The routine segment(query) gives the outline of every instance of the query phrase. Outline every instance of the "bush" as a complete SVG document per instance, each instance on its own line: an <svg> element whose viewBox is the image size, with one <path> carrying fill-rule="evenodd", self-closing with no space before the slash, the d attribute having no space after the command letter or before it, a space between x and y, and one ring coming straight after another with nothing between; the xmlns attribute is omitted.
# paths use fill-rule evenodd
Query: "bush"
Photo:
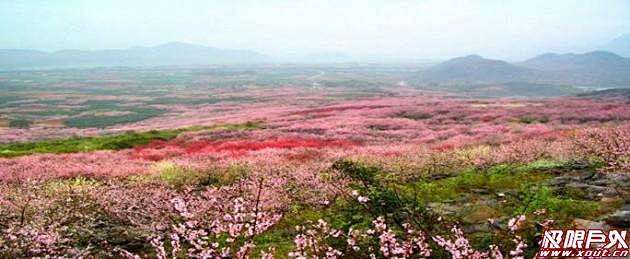
<svg viewBox="0 0 630 259"><path fill-rule="evenodd" d="M348 217L350 222L356 222L359 218L363 224L371 222L381 215L386 215L385 219L388 223L393 224L401 228L405 222L413 222L416 228L425 230L434 229L435 225L428 222L436 222L437 216L425 208L424 204L420 203L415 195L404 192L402 186L386 182L387 174L381 171L378 167L362 165L360 163L348 160L341 160L334 163L332 168L340 172L342 177L349 179L355 183L350 186L355 192L363 194L367 201L363 203L350 203ZM358 212L367 210L369 217L360 217Z"/></svg>

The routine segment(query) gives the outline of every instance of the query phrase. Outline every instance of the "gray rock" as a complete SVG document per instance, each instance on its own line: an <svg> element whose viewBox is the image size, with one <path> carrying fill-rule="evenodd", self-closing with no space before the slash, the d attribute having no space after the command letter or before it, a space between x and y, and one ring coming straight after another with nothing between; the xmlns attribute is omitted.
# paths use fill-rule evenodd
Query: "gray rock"
<svg viewBox="0 0 630 259"><path fill-rule="evenodd" d="M630 189L630 176L627 174L612 174L612 173L607 177L609 178L611 183L616 186L627 189Z"/></svg>
<svg viewBox="0 0 630 259"><path fill-rule="evenodd" d="M432 180L438 180L448 178L452 176L452 175L444 173L434 173L429 176L429 178Z"/></svg>
<svg viewBox="0 0 630 259"><path fill-rule="evenodd" d="M597 174L597 173L589 171L584 171L586 172L581 172L583 173L579 176L580 180L588 180L599 177L601 176Z"/></svg>
<svg viewBox="0 0 630 259"><path fill-rule="evenodd" d="M565 188L568 191L583 198L591 200L598 200L602 197L613 197L618 195L618 192L613 187L607 186L590 185L590 184L578 182L573 182L566 185Z"/></svg>
<svg viewBox="0 0 630 259"><path fill-rule="evenodd" d="M435 212L439 214L446 215L450 215L454 214L460 210L461 210L461 207L453 205L435 202L427 204L428 208Z"/></svg>
<svg viewBox="0 0 630 259"><path fill-rule="evenodd" d="M468 225L463 228L463 231L466 233L471 233L488 232L490 231L490 227L488 223L483 223L481 224L476 224Z"/></svg>
<svg viewBox="0 0 630 259"><path fill-rule="evenodd" d="M617 181L616 180L615 185L621 188L625 188L626 190L630 189L630 179L623 179L625 180Z"/></svg>
<svg viewBox="0 0 630 259"><path fill-rule="evenodd" d="M607 186L611 185L611 181L608 179L600 179L590 182L590 184L598 186Z"/></svg>
<svg viewBox="0 0 630 259"><path fill-rule="evenodd" d="M479 194L489 194L489 191L487 189L475 188L476 189L471 189L472 192Z"/></svg>
<svg viewBox="0 0 630 259"><path fill-rule="evenodd" d="M603 222L599 222L582 219L577 218L573 220L573 223L577 228L582 229L602 229L604 228L604 224Z"/></svg>
<svg viewBox="0 0 630 259"><path fill-rule="evenodd" d="M583 189L589 192L602 193L606 191L611 188L602 186L592 185L591 185L584 183L571 183L567 185L567 187L579 189Z"/></svg>
<svg viewBox="0 0 630 259"><path fill-rule="evenodd" d="M572 178L573 177L567 176L562 176L554 178L551 182L551 184L556 186L561 185L565 185L571 182Z"/></svg>
<svg viewBox="0 0 630 259"><path fill-rule="evenodd" d="M618 193L614 188L608 187L603 193L604 196L610 197L614 197L618 195Z"/></svg>
<svg viewBox="0 0 630 259"><path fill-rule="evenodd" d="M626 210L620 210L611 215L605 220L607 224L608 224L615 227L630 228L630 211Z"/></svg>
<svg viewBox="0 0 630 259"><path fill-rule="evenodd" d="M499 201L497 199L491 198L489 198L489 197L485 199L477 202L478 205L482 205L494 207L498 205Z"/></svg>

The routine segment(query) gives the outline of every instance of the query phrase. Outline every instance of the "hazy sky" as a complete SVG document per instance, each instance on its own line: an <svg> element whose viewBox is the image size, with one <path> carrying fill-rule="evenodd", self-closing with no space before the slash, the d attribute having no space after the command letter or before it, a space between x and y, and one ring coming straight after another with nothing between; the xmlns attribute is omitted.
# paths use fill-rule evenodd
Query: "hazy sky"
<svg viewBox="0 0 630 259"><path fill-rule="evenodd" d="M331 1L267 0L248 1L232 0L225 1L215 0L35 0L0 0L0 48L38 49L43 50L123 48L140 45L155 45L172 41L187 42L222 48L249 49L276 56L302 55L314 52L338 51L361 57L418 58L439 59L474 53L493 58L520 59L544 52L589 51L622 34L630 33L630 0L523 0L519 1L499 0L457 1L435 0L400 1L394 0Z"/></svg>

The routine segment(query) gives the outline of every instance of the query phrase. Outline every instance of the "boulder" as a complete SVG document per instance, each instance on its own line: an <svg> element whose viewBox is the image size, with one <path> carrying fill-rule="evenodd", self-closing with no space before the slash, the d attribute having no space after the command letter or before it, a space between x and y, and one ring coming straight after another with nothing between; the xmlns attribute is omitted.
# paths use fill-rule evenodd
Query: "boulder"
<svg viewBox="0 0 630 259"><path fill-rule="evenodd" d="M619 210L606 218L606 223L614 227L625 228L630 228L630 211L628 210Z"/></svg>

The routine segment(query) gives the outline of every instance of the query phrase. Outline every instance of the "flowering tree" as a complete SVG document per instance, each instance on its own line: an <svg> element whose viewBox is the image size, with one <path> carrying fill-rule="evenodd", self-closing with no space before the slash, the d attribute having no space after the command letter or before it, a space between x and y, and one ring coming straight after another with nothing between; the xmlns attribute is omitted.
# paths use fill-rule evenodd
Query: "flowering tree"
<svg viewBox="0 0 630 259"><path fill-rule="evenodd" d="M576 145L582 153L582 155L588 158L595 158L604 164L603 171L611 171L620 170L625 171L630 170L630 126L619 126L621 127L607 128L601 128L587 129L577 133L575 140Z"/></svg>

